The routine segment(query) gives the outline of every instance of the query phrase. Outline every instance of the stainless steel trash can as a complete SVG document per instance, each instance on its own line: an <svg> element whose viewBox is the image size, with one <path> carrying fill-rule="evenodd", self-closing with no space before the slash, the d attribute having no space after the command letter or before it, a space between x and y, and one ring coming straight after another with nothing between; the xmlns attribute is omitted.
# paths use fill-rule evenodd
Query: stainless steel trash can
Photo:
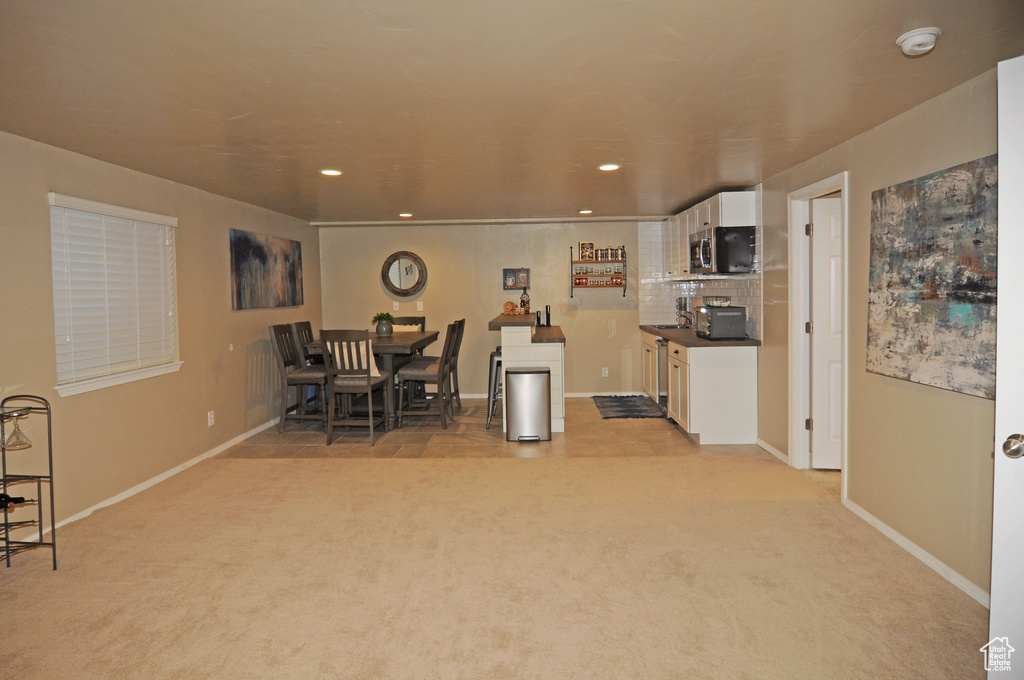
<svg viewBox="0 0 1024 680"><path fill-rule="evenodd" d="M508 442L551 441L551 380L549 368L518 367L505 369L504 393L506 413L506 436Z"/></svg>

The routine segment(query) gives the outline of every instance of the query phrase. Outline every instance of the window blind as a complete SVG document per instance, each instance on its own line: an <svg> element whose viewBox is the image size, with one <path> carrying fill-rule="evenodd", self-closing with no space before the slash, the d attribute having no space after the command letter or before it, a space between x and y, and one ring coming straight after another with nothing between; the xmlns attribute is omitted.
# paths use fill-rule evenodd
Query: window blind
<svg viewBox="0 0 1024 680"><path fill-rule="evenodd" d="M177 219L50 193L54 313L58 386L94 381L105 376L130 376L134 372L157 366L178 365L174 236ZM127 381L100 381L99 387ZM149 377L151 370L138 377Z"/></svg>

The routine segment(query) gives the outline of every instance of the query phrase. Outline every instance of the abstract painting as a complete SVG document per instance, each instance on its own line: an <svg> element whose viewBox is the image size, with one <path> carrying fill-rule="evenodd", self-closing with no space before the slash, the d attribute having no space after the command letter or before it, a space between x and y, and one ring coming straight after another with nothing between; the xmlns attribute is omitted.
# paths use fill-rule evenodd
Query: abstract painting
<svg viewBox="0 0 1024 680"><path fill-rule="evenodd" d="M301 242L253 233L240 230L230 229L230 251L233 310L300 306L303 302Z"/></svg>
<svg viewBox="0 0 1024 680"><path fill-rule="evenodd" d="M995 370L997 204L997 159L994 155L872 192L867 349L867 371L985 398L994 398Z"/></svg>

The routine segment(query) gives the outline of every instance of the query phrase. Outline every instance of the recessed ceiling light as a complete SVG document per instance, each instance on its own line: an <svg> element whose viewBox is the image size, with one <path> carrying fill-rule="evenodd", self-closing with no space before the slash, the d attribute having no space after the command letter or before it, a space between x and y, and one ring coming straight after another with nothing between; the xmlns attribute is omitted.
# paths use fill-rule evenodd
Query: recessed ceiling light
<svg viewBox="0 0 1024 680"><path fill-rule="evenodd" d="M593 211L588 209L583 209L578 211L580 213L578 214L587 215L592 214Z"/></svg>
<svg viewBox="0 0 1024 680"><path fill-rule="evenodd" d="M599 166L599 170L607 172L618 170L621 167L617 164L610 163L604 164Z"/></svg>
<svg viewBox="0 0 1024 680"><path fill-rule="evenodd" d="M404 218L411 218L413 214L409 213L401 213L400 212L399 217Z"/></svg>
<svg viewBox="0 0 1024 680"><path fill-rule="evenodd" d="M933 27L928 27L911 30L901 35L897 38L896 42L906 56L919 56L927 53L933 49L936 43L937 37L942 34L940 29Z"/></svg>
<svg viewBox="0 0 1024 680"><path fill-rule="evenodd" d="M343 174L343 172L339 170L333 169L324 169L320 171L322 175L331 176L339 176Z"/></svg>

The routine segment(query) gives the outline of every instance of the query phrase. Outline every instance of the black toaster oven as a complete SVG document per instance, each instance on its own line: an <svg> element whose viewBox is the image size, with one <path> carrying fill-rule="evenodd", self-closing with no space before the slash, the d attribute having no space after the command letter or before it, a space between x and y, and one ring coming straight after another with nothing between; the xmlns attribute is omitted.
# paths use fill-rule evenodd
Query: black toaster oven
<svg viewBox="0 0 1024 680"><path fill-rule="evenodd" d="M709 339L747 339L745 307L731 306L703 306L697 309L695 331L698 336Z"/></svg>

